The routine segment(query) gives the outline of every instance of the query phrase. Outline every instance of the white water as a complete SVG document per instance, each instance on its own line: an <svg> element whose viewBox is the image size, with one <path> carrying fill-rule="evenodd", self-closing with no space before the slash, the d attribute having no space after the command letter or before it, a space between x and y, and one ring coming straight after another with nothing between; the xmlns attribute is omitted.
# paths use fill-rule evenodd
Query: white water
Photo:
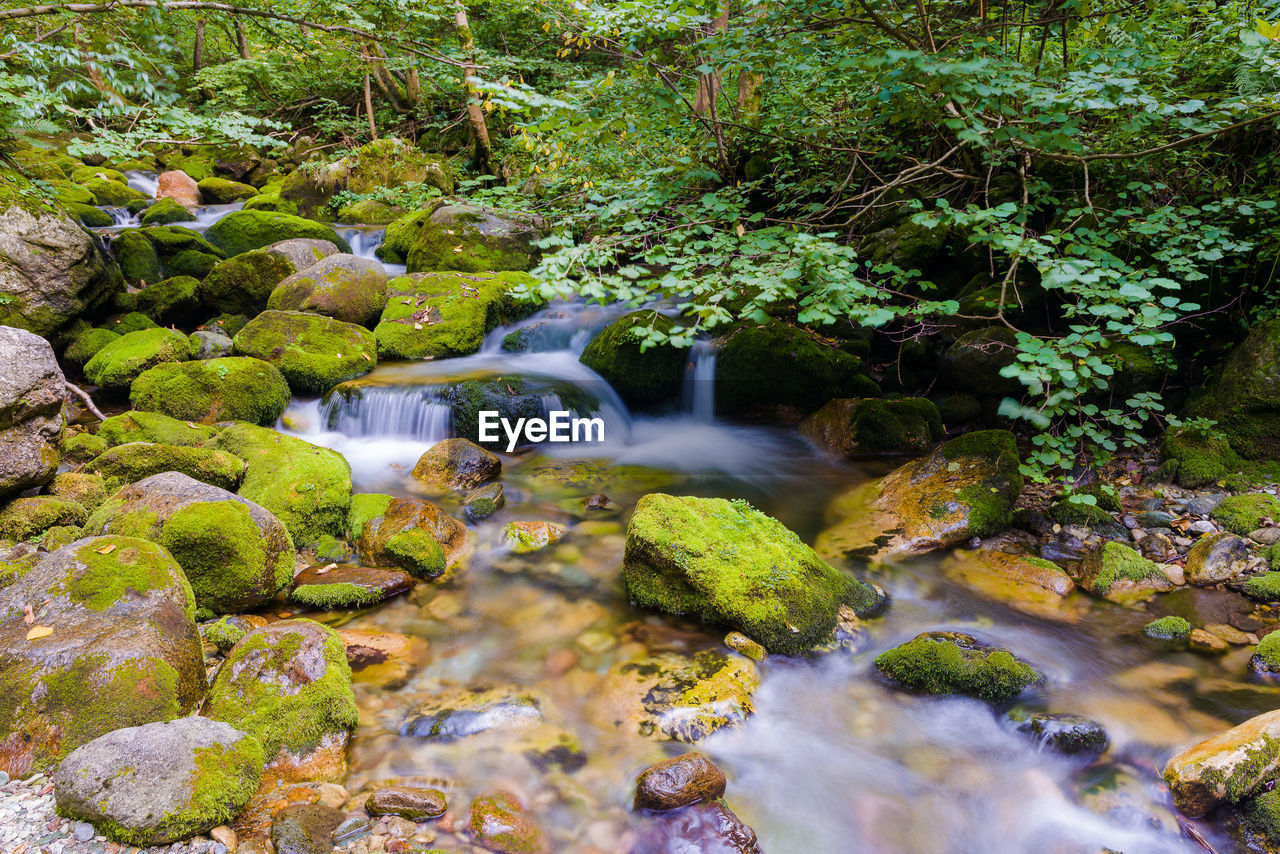
<svg viewBox="0 0 1280 854"><path fill-rule="evenodd" d="M128 186L142 193L149 198L155 198L158 190L158 174L154 172L134 171L125 172Z"/></svg>

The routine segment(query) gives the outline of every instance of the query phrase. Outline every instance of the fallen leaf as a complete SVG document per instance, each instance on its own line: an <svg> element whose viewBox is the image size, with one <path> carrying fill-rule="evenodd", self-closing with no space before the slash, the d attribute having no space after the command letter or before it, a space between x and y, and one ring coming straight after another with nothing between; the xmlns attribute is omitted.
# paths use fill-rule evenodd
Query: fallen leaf
<svg viewBox="0 0 1280 854"><path fill-rule="evenodd" d="M33 640L47 637L53 633L53 628L46 626L35 626L29 630L26 636L26 640Z"/></svg>
<svg viewBox="0 0 1280 854"><path fill-rule="evenodd" d="M114 544L107 544L95 550L97 553L105 555L112 553L118 547Z"/></svg>

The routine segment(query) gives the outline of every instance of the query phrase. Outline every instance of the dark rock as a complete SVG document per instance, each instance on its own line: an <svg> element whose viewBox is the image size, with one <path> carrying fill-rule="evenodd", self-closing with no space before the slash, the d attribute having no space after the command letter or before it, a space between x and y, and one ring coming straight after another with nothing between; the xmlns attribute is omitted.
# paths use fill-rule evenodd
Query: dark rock
<svg viewBox="0 0 1280 854"><path fill-rule="evenodd" d="M634 804L636 809L669 810L700 802L718 799L723 795L726 787L726 778L719 768L702 754L688 753L664 761L648 768L637 777Z"/></svg>
<svg viewBox="0 0 1280 854"><path fill-rule="evenodd" d="M439 442L421 455L412 472L413 479L428 485L463 491L475 487L498 476L502 468L501 461L497 455L464 438L450 438Z"/></svg>
<svg viewBox="0 0 1280 854"><path fill-rule="evenodd" d="M401 786L389 786L376 789L366 801L366 811L371 815L393 815L414 821L420 821L442 815L447 810L447 802L444 793L435 789Z"/></svg>
<svg viewBox="0 0 1280 854"><path fill-rule="evenodd" d="M655 814L640 828L637 839L630 849L628 854L675 854L679 852L696 852L700 854L759 854L760 849L754 831L744 823L724 804L715 802L697 804L678 810Z"/></svg>
<svg viewBox="0 0 1280 854"><path fill-rule="evenodd" d="M342 823L344 814L338 810L318 804L297 804L283 808L275 817L271 829L271 841L277 854L327 854L333 850L332 834Z"/></svg>
<svg viewBox="0 0 1280 854"><path fill-rule="evenodd" d="M1022 709L1014 709L1008 718L1016 731L1032 738L1043 748L1065 755L1095 757L1105 752L1109 746L1109 737L1101 724L1086 718L1069 714L1035 713Z"/></svg>

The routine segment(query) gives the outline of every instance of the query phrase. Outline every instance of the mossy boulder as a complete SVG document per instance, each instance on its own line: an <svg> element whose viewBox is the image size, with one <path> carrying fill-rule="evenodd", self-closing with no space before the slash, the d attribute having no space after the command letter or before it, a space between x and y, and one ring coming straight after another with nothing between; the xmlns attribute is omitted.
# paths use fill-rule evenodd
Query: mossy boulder
<svg viewBox="0 0 1280 854"><path fill-rule="evenodd" d="M256 739L226 724L195 716L168 722L158 722L115 730L79 747L62 761L54 778L57 809L61 816L88 822L113 841L133 846L159 845L182 840L231 822L258 788L263 770L263 749Z"/></svg>
<svg viewBox="0 0 1280 854"><path fill-rule="evenodd" d="M209 177L199 181L197 185L205 203L217 205L228 204L249 199L258 194L258 189L250 185L218 177Z"/></svg>
<svg viewBox="0 0 1280 854"><path fill-rule="evenodd" d="M269 309L306 311L327 316L341 321L372 327L379 319L387 303L387 276L382 264L372 260L344 254L336 254L325 258L289 276L279 283L271 293L267 303Z"/></svg>
<svg viewBox="0 0 1280 854"><path fill-rule="evenodd" d="M351 499L351 469L341 454L265 428L238 423L219 431L209 446L229 451L247 462L248 466L239 494L262 506L281 519L300 548L311 545L324 535L339 536L345 531Z"/></svg>
<svg viewBox="0 0 1280 854"><path fill-rule="evenodd" d="M1229 496L1223 500L1210 512L1210 517L1226 530L1239 535L1244 536L1264 526L1267 521L1280 521L1280 499L1273 495L1260 493Z"/></svg>
<svg viewBox="0 0 1280 854"><path fill-rule="evenodd" d="M93 327L82 331L67 348L63 353L63 361L70 365L81 368L99 351L108 344L120 337L118 333L104 328Z"/></svg>
<svg viewBox="0 0 1280 854"><path fill-rule="evenodd" d="M430 487L454 490L468 490L497 477L501 471L501 460L497 455L464 438L451 438L439 442L421 455L412 472L413 479Z"/></svg>
<svg viewBox="0 0 1280 854"><path fill-rule="evenodd" d="M1225 436L1230 445L1240 456L1253 460L1280 460L1280 320L1273 319L1256 324L1213 376L1213 381L1204 392L1188 405L1186 414L1214 419L1217 423L1215 429Z"/></svg>
<svg viewBox="0 0 1280 854"><path fill-rule="evenodd" d="M280 241L269 245L264 250L281 256L292 262L296 271L303 271L318 263L326 258L339 253L339 248L333 243L327 240L311 238L297 238Z"/></svg>
<svg viewBox="0 0 1280 854"><path fill-rule="evenodd" d="M1226 437L1215 431L1185 427L1172 427L1165 433L1160 446L1161 464L1158 475L1182 487L1197 488L1219 483L1246 484L1267 479L1268 474L1273 479L1280 479L1280 468L1270 471L1263 465L1246 460L1238 454Z"/></svg>
<svg viewBox="0 0 1280 854"><path fill-rule="evenodd" d="M294 263L284 255L264 250L243 252L216 264L201 281L199 292L202 301L211 311L224 313L254 315L266 308L273 290L282 281L297 270Z"/></svg>
<svg viewBox="0 0 1280 854"><path fill-rule="evenodd" d="M1132 605L1148 599L1155 593L1171 590L1175 585L1160 565L1148 559L1130 547L1114 541L1108 541L1099 549L1088 556L1083 563L1080 585L1093 594L1120 604Z"/></svg>
<svg viewBox="0 0 1280 854"><path fill-rule="evenodd" d="M95 178L100 178L121 183L127 183L128 178L123 172L100 165L96 166L84 165L74 168L69 174L69 180L77 184L82 184Z"/></svg>
<svg viewBox="0 0 1280 854"><path fill-rule="evenodd" d="M80 186L67 180L54 180L48 182L53 189L54 194L58 201L70 209L70 205L87 206L93 206L95 201L92 193Z"/></svg>
<svg viewBox="0 0 1280 854"><path fill-rule="evenodd" d="M141 442L133 442L114 446L87 464L84 471L100 476L115 487L166 472L177 472L199 481L234 492L243 480L245 465L243 460L225 451L192 446L179 446Z"/></svg>
<svg viewBox="0 0 1280 854"><path fill-rule="evenodd" d="M130 442L152 442L164 444L186 446L199 445L213 438L222 429L198 424L192 421L181 420L158 413L134 410L110 417L100 424L97 435L93 437L103 442L105 447L118 445Z"/></svg>
<svg viewBox="0 0 1280 854"><path fill-rule="evenodd" d="M383 260L391 260L387 254L402 251L409 272L456 271L471 273L530 270L537 262L541 252L533 243L542 237L545 227L540 219L519 213L500 211L460 202L448 202L437 206L426 216L415 220L409 229L388 234Z"/></svg>
<svg viewBox="0 0 1280 854"><path fill-rule="evenodd" d="M173 199L167 198L161 198L147 208L143 213L140 219L143 226L156 225L166 225L174 223L195 221L196 217L193 212Z"/></svg>
<svg viewBox="0 0 1280 854"><path fill-rule="evenodd" d="M265 247L273 243L294 238L310 238L328 240L344 252L350 253L350 246L329 226L293 215L267 211L242 210L231 214L215 222L206 233L209 242L218 247L229 257Z"/></svg>
<svg viewBox="0 0 1280 854"><path fill-rule="evenodd" d="M69 525L83 525L87 515L85 508L78 503L51 496L43 495L13 499L0 507L0 540L27 540L37 537L51 527Z"/></svg>
<svg viewBox="0 0 1280 854"><path fill-rule="evenodd" d="M323 394L339 383L369 373L377 364L377 342L373 334L363 327L310 312L269 310L260 314L241 329L233 339L233 353L253 357L274 364L296 394Z"/></svg>
<svg viewBox="0 0 1280 854"><path fill-rule="evenodd" d="M193 617L196 603L182 569L162 546L141 539L113 535L80 539L46 555L0 590L0 734L0 770L16 778L51 769L70 751L110 731L190 714L206 693L203 656ZM34 624L25 619L27 614L37 615ZM37 626L50 630L33 634Z"/></svg>
<svg viewBox="0 0 1280 854"><path fill-rule="evenodd" d="M200 281L192 276L175 276L156 283L139 292L137 296L138 310L156 319L160 325L190 328L204 316L199 293Z"/></svg>
<svg viewBox="0 0 1280 854"><path fill-rule="evenodd" d="M156 365L187 361L195 355L188 336L170 329L155 328L128 333L109 343L95 354L84 367L85 376L96 385L113 390L125 390L143 373Z"/></svg>
<svg viewBox="0 0 1280 854"><path fill-rule="evenodd" d="M330 214L330 201L340 192L345 190L355 194L366 194L382 188L393 188L411 184L421 184L438 189L444 196L454 193L454 180L447 159L421 151L405 140L394 137L384 137L365 144L354 152L331 163L309 162L289 175L278 188L280 202L305 215L323 217ZM340 213L338 222L357 222L361 220L343 218Z"/></svg>
<svg viewBox="0 0 1280 854"><path fill-rule="evenodd" d="M292 541L283 524L267 510L245 498L177 472L168 472L151 476L120 489L90 516L85 531L143 537L163 545L181 566L192 586L198 607L216 613L234 613L266 603L291 581L297 560Z"/></svg>
<svg viewBox="0 0 1280 854"><path fill-rule="evenodd" d="M106 440L97 435L84 432L80 432L64 436L61 445L61 449L65 458L73 461L84 462L89 460L106 450L107 446Z"/></svg>
<svg viewBox="0 0 1280 854"><path fill-rule="evenodd" d="M346 776L346 750L360 719L351 684L351 672L342 641L333 630L309 620L294 619L276 622L247 633L231 650L212 684L204 711L206 717L226 722L260 741L268 767L287 780L291 772L317 782L341 782Z"/></svg>
<svg viewBox="0 0 1280 854"><path fill-rule="evenodd" d="M925 398L908 397L891 399L845 398L832 400L801 422L801 431L831 453L845 457L853 457L870 454L923 452L943 438L942 421L937 407Z"/></svg>
<svg viewBox="0 0 1280 854"><path fill-rule="evenodd" d="M1259 791L1280 777L1280 710L1264 713L1209 738L1175 755L1165 766L1163 776L1172 794L1174 806L1186 816L1193 818L1204 816L1221 803L1237 803Z"/></svg>
<svg viewBox="0 0 1280 854"><path fill-rule="evenodd" d="M890 680L911 690L926 694L965 695L992 702L1008 702L1041 678L1039 673L1007 650L983 646L973 637L955 632L927 632L908 642L881 653L875 660L876 668Z"/></svg>
<svg viewBox="0 0 1280 854"><path fill-rule="evenodd" d="M381 494L366 493L352 496L347 524L349 537L355 544L358 555L364 563L375 566L398 566L415 577L427 579L440 576L461 554L466 542L465 527L433 503L418 499L403 499Z"/></svg>
<svg viewBox="0 0 1280 854"><path fill-rule="evenodd" d="M43 488L43 494L79 505L91 514L107 497L107 489L104 479L96 473L68 471L57 475Z"/></svg>
<svg viewBox="0 0 1280 854"><path fill-rule="evenodd" d="M222 259L218 256L195 250L183 250L166 259L165 268L167 275L174 277L187 276L203 280L217 265Z"/></svg>
<svg viewBox="0 0 1280 854"><path fill-rule="evenodd" d="M387 225L404 216L407 212L404 207L374 199L363 199L347 204L339 208L335 216L335 221L341 223L372 225Z"/></svg>
<svg viewBox="0 0 1280 854"><path fill-rule="evenodd" d="M132 332L158 328L159 324L146 315L136 310L129 310L127 314L120 316L115 316L108 320L108 328L120 335L126 335Z"/></svg>
<svg viewBox="0 0 1280 854"><path fill-rule="evenodd" d="M75 215L82 225L88 228L101 228L108 227L114 224L114 219L109 213L95 206L70 202L64 203L64 207L70 212Z"/></svg>
<svg viewBox="0 0 1280 854"><path fill-rule="evenodd" d="M803 414L815 411L833 398L879 397L879 387L867 376L860 359L802 330L776 320L762 326L742 326L721 343L717 352L715 402L717 413L734 416L774 414L789 410Z"/></svg>
<svg viewBox="0 0 1280 854"><path fill-rule="evenodd" d="M164 278L159 256L152 242L139 230L127 230L119 233L112 242L112 248L125 280L134 285L159 282Z"/></svg>
<svg viewBox="0 0 1280 854"><path fill-rule="evenodd" d="M1012 509L1022 489L1021 461L1015 437L1007 431L989 430L966 434L946 443L927 456L903 465L882 479L855 486L834 499L828 513L837 520L819 536L816 547L820 555L831 558L847 555L892 559L954 546L974 537L985 537L1004 531L1012 522Z"/></svg>
<svg viewBox="0 0 1280 854"><path fill-rule="evenodd" d="M223 251L212 244L200 233L189 228L177 225L151 226L140 232L151 242L161 259L168 263L171 258L184 251L193 251L221 258L225 257Z"/></svg>
<svg viewBox="0 0 1280 854"><path fill-rule="evenodd" d="M1000 397L1017 394L1023 389L1018 379L1001 376L1001 371L1015 361L1017 352L1017 337L1011 329L1000 325L968 331L959 337L943 354L943 375L950 388L987 397Z"/></svg>
<svg viewBox="0 0 1280 854"><path fill-rule="evenodd" d="M1192 628L1191 624L1183 617L1171 615L1149 621L1143 628L1143 634L1155 640L1184 640L1190 635Z"/></svg>
<svg viewBox="0 0 1280 854"><path fill-rule="evenodd" d="M579 357L580 362L600 374L629 406L641 408L672 402L680 396L688 350L664 342L646 345L651 334L669 335L678 327L670 318L651 309L631 313L615 321L591 339Z"/></svg>
<svg viewBox="0 0 1280 854"><path fill-rule="evenodd" d="M270 363L255 358L239 357L224 357L197 361L160 365L144 372L135 379L130 390L130 401L135 411L157 412L177 419L207 424L230 420L242 421L266 426L274 424L291 400L289 385L278 369Z"/></svg>
<svg viewBox="0 0 1280 854"><path fill-rule="evenodd" d="M122 207L134 201L145 200L146 196L141 192L130 187L122 181L118 181L103 177L92 177L87 180L79 183L82 187L93 195L96 204L100 206Z"/></svg>
<svg viewBox="0 0 1280 854"><path fill-rule="evenodd" d="M878 605L878 593L825 563L789 529L741 501L673 496L655 492L640 499L628 527L622 575L632 602L668 613L693 616L710 623L735 628L777 653L803 653L831 639L842 605L866 614Z"/></svg>
<svg viewBox="0 0 1280 854"><path fill-rule="evenodd" d="M375 329L380 357L389 360L411 360L469 355L479 350L486 333L501 324L521 319L533 311L532 303L518 303L509 295L512 288L533 282L527 274L515 272L471 274L423 273L398 277L389 281L386 306Z"/></svg>

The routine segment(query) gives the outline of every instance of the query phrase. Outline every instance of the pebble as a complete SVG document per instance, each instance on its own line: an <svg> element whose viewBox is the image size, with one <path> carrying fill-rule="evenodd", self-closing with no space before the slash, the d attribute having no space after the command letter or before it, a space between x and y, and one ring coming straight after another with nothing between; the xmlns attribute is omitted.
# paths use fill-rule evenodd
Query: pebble
<svg viewBox="0 0 1280 854"><path fill-rule="evenodd" d="M1211 655L1223 655L1229 651L1229 646L1226 641L1216 635L1202 629L1193 629L1188 638L1190 648L1194 651Z"/></svg>
<svg viewBox="0 0 1280 854"><path fill-rule="evenodd" d="M1197 520L1188 526L1187 531L1192 534L1203 535L1213 533L1218 529L1213 523L1207 520Z"/></svg>
<svg viewBox="0 0 1280 854"><path fill-rule="evenodd" d="M1248 534L1249 538L1260 544L1267 545L1273 545L1280 541L1280 527L1270 527L1256 530Z"/></svg>
<svg viewBox="0 0 1280 854"><path fill-rule="evenodd" d="M72 823L72 832L75 839L81 842L87 842L93 839L96 834L94 827L89 823L81 821L77 821Z"/></svg>

